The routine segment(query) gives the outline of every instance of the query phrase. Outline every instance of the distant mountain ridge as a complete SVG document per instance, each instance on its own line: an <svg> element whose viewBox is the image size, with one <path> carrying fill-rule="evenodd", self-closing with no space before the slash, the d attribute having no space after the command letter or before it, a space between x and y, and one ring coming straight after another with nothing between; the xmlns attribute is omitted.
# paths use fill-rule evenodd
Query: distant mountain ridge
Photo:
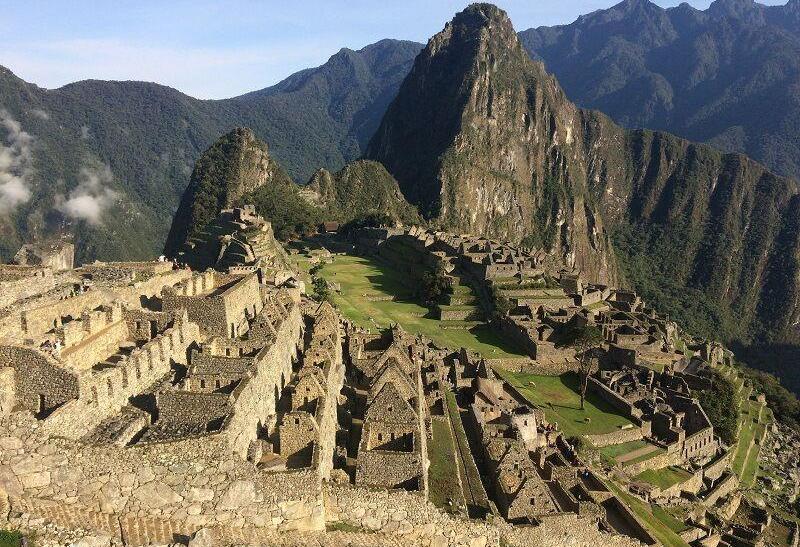
<svg viewBox="0 0 800 547"><path fill-rule="evenodd" d="M543 60L548 70L556 76L570 98L580 106L600 110L625 127L665 130L689 139L713 144L727 151L743 152L783 175L800 178L800 63L800 0L790 0L785 6L765 6L749 0L716 0L704 12L684 3L674 8L662 8L647 0L626 0L613 7L585 15L566 25L528 29L520 33L520 39L533 58Z"/></svg>
<svg viewBox="0 0 800 547"><path fill-rule="evenodd" d="M140 258L157 254L197 157L220 135L238 126L251 127L294 180L303 183L319 168L336 170L360 156L422 45L408 41L383 40L357 51L342 49L321 66L300 71L272 87L221 101L199 101L165 86L140 82L82 81L49 91L23 81L0 67L0 106L34 138L33 194L31 200L0 220L0 258L8 259L22 242L56 231L75 232L79 260ZM519 33L524 46L534 58L543 60L562 85L568 97L579 105L601 110L626 127L658 129L752 156L778 173L798 177L800 167L800 0L791 0L784 6L764 6L748 0L717 0L705 12L686 5L665 9L645 0L627 0L611 8L584 15L569 25L530 29ZM116 226L86 224L53 208L55 198L78 186L87 165L96 170L108 164L114 179L108 183L118 198L113 207Z"/></svg>
<svg viewBox="0 0 800 547"><path fill-rule="evenodd" d="M140 82L82 81L49 91L25 82L0 67L0 107L33 138L33 168L28 177L32 194L29 200L0 218L0 259L8 260L22 243L57 231L75 232L78 261L100 259L136 259L159 255L171 220L198 156L221 135L240 125L250 127L260 139L270 143L270 152L294 179L304 183L319 167L338 169L359 156L422 45L411 42L384 40L357 51L342 49L321 67L304 70L269 88L231 99L216 101L198 100L162 85ZM108 165L113 176L107 183L118 199L103 215L105 222L92 224L66 216L55 207L58 193L67 193L80 184L81 173L88 165L98 169ZM7 136L0 127L0 143Z"/></svg>

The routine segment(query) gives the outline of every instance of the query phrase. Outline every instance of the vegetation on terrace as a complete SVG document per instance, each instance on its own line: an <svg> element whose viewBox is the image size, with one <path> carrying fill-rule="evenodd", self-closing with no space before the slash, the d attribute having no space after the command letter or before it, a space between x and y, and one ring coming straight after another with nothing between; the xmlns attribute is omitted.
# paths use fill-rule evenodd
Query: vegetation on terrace
<svg viewBox="0 0 800 547"><path fill-rule="evenodd" d="M367 258L339 255L333 263L324 265L317 274L328 281L339 283L341 291L330 296L346 318L363 327L372 329L388 327L396 322L409 332L423 334L441 346L455 348L463 347L479 353L487 358L523 358L524 353L489 327L482 324L468 330L457 328L442 328L441 322L428 316L430 310L411 299L412 288L406 286L407 280L400 273L387 266Z"/></svg>
<svg viewBox="0 0 800 547"><path fill-rule="evenodd" d="M649 469L637 474L636 479L647 482L664 490L669 488L675 485L687 481L692 475L688 472L675 466L672 466L660 469Z"/></svg>
<svg viewBox="0 0 800 547"><path fill-rule="evenodd" d="M686 527L682 523L657 506L647 503L633 495L611 481L604 482L614 494L644 523L655 538L667 547L685 547L689 545L677 534Z"/></svg>
<svg viewBox="0 0 800 547"><path fill-rule="evenodd" d="M696 396L714 427L714 431L725 443L729 445L736 441L738 418L739 399L736 386L727 378L715 370L712 379L712 385L711 389L700 391Z"/></svg>
<svg viewBox="0 0 800 547"><path fill-rule="evenodd" d="M549 376L524 373L517 373L502 369L496 368L497 373L510 384L524 397L534 405L543 409L549 422L558 422L559 427L567 437L583 435L605 434L633 424L628 418L622 415L611 405L591 392L587 393L584 410L580 409L579 377L574 372L566 373L559 376Z"/></svg>
<svg viewBox="0 0 800 547"><path fill-rule="evenodd" d="M458 479L458 474L453 471L457 469L455 446L450 427L446 420L436 419L431 421L432 437L428 444L428 456L431 463L428 470L429 486L429 500L439 507L447 507L449 501L463 506L463 496Z"/></svg>

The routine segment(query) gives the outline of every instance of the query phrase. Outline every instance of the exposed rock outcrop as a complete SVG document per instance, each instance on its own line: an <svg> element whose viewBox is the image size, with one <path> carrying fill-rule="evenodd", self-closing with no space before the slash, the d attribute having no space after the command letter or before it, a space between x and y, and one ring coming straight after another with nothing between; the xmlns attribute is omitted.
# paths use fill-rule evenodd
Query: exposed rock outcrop
<svg viewBox="0 0 800 547"><path fill-rule="evenodd" d="M415 207L408 203L400 190L397 182L381 163L371 161L361 160L350 163L336 173L331 173L325 169L318 169L302 192L303 196L312 203L329 210L332 217L346 220L370 213L379 213L387 215L404 224L416 224L420 222L420 217Z"/></svg>

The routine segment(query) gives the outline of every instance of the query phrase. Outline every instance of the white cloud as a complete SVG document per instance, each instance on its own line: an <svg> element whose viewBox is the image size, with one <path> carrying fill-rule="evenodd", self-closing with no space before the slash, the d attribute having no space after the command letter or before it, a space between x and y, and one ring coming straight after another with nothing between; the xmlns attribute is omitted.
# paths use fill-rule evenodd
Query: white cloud
<svg viewBox="0 0 800 547"><path fill-rule="evenodd" d="M6 134L5 141L0 141L0 212L7 213L29 200L31 196L30 179L32 171L32 153L33 137L22 129L20 124L4 109L0 109L0 127L4 128Z"/></svg>
<svg viewBox="0 0 800 547"><path fill-rule="evenodd" d="M83 220L93 225L101 225L103 212L115 201L119 194L107 186L113 181L113 175L109 167L105 165L99 168L83 167L80 172L78 185L66 197L62 194L56 195L55 208L64 214L74 219Z"/></svg>
<svg viewBox="0 0 800 547"><path fill-rule="evenodd" d="M42 109L37 108L31 110L30 113L34 116L44 121L46 121L50 119L50 114L46 111Z"/></svg>

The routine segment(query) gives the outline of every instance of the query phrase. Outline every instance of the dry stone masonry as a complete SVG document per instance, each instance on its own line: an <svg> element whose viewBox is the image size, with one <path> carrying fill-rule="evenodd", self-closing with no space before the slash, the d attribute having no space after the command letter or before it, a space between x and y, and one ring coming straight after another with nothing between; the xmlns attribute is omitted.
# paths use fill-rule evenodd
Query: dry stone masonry
<svg viewBox="0 0 800 547"><path fill-rule="evenodd" d="M366 253L409 273L409 295L422 270L443 267L452 292L434 311L443 322L487 322L526 349L529 358L494 362L462 348L445 348L398 326L370 333L343 318L331 303L308 298L285 253L256 248L259 241L276 245L269 224L246 207L222 211L218 224L233 230L226 236L187 243L181 261L189 265L216 244L215 270L196 271L170 261L87 264L75 269L63 258L0 266L0 288L4 288L0 325L0 519L50 535L119 544L420 545L631 545L661 541L625 495L644 502L669 503L694 495L708 515L740 515L741 487L731 468L734 450L721 444L694 393L709 387L712 370L732 365L733 355L717 344L689 341L673 322L658 316L634 293L584 282L578 272L563 269L543 253L490 240L417 228L363 229L339 245ZM565 327L595 325L602 333L603 367L589 378L589 391L633 424L614 432L582 438L597 448L639 441L658 454L612 470L582 456L574 438L567 439L544 405L534 404L503 371L558 375L574 369L578 355L559 342ZM694 516L686 521L685 540L729 538L728 544L744 545L763 521L728 528ZM630 479L639 472L680 468L687 480L663 488ZM445 478L439 463L443 449L449 462ZM496 310L500 297L511 302L506 312ZM623 497L614 484L621 481L630 487ZM443 480L452 489L442 501ZM335 260L325 249L316 254Z"/></svg>

